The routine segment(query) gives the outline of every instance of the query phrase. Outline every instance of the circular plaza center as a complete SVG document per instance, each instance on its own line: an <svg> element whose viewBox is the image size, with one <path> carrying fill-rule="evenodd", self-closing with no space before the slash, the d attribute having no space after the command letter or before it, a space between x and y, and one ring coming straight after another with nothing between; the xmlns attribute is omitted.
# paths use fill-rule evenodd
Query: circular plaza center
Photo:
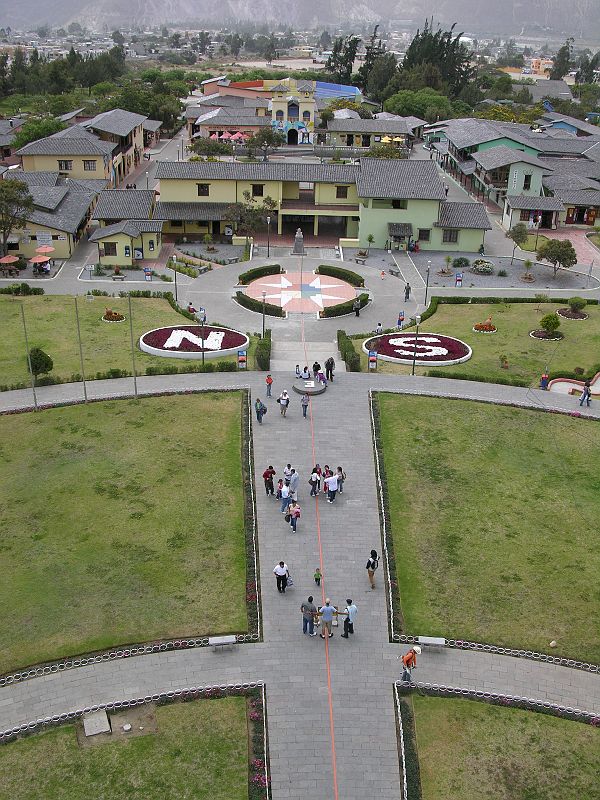
<svg viewBox="0 0 600 800"><path fill-rule="evenodd" d="M278 306L291 313L314 313L322 310L327 307L353 300L356 296L356 291L352 285L340 279L323 275L317 275L311 271L300 271L271 275L262 277L250 282L246 288L246 294L259 301L263 301L263 292L265 302Z"/></svg>

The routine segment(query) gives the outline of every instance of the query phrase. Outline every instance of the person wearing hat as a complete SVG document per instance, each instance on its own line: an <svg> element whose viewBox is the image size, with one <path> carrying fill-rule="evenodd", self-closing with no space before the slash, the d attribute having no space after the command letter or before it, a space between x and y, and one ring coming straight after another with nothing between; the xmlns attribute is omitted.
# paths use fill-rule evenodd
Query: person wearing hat
<svg viewBox="0 0 600 800"><path fill-rule="evenodd" d="M421 647L418 645L414 645L405 655L401 657L404 669L402 676L402 682L411 682L411 669L417 667L417 661L416 656L421 654Z"/></svg>

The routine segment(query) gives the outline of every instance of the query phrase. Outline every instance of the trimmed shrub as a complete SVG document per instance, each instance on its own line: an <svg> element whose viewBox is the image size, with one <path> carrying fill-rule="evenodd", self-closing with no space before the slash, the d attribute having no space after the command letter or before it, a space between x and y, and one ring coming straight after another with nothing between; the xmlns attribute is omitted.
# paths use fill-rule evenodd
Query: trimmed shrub
<svg viewBox="0 0 600 800"><path fill-rule="evenodd" d="M464 271L470 266L470 262L468 258L464 257L456 257L452 262L452 267L458 271Z"/></svg>
<svg viewBox="0 0 600 800"><path fill-rule="evenodd" d="M231 372L236 371L237 367L236 363L232 361L227 361L221 360L216 362L216 372Z"/></svg>
<svg viewBox="0 0 600 800"><path fill-rule="evenodd" d="M355 349L351 339L349 338L344 330L339 329L337 332L337 338L338 348L343 359L349 371L353 372L357 372L361 371L360 357Z"/></svg>
<svg viewBox="0 0 600 800"><path fill-rule="evenodd" d="M587 300L580 297L574 297L569 299L568 303L571 311L576 312L580 312L584 309L587 304Z"/></svg>
<svg viewBox="0 0 600 800"><path fill-rule="evenodd" d="M235 297L236 301L242 306L255 312L262 313L263 309L263 305L262 301L257 300L246 295L242 292L238 290ZM265 303L264 306L265 314L270 316L283 317L284 313L282 308L270 303Z"/></svg>
<svg viewBox="0 0 600 800"><path fill-rule="evenodd" d="M40 375L50 373L53 368L53 361L51 357L40 348L34 347L29 352L29 360L31 371L37 380Z"/></svg>
<svg viewBox="0 0 600 800"><path fill-rule="evenodd" d="M364 278L354 271L349 270L336 266L320 265L315 271L316 274L337 278L351 284L356 287L360 288L364 287Z"/></svg>
<svg viewBox="0 0 600 800"><path fill-rule="evenodd" d="M268 371L270 368L271 346L271 329L266 329L264 339L262 338L258 341L255 355L255 359L257 368L264 371Z"/></svg>
<svg viewBox="0 0 600 800"><path fill-rule="evenodd" d="M354 311L353 306L355 300L351 300L334 306L325 307L320 313L322 318L330 318L350 314ZM363 293L358 296L361 309L365 307L369 301L369 296L367 293Z"/></svg>
<svg viewBox="0 0 600 800"><path fill-rule="evenodd" d="M268 265L251 269L243 273L238 276L238 283L241 285L246 285L255 280L262 277L275 274L279 274L282 272L281 267L278 263L273 265Z"/></svg>
<svg viewBox="0 0 600 800"><path fill-rule="evenodd" d="M44 295L44 288L31 287L25 282L18 284L12 284L8 286L0 288L0 294L4 294L17 296Z"/></svg>
<svg viewBox="0 0 600 800"><path fill-rule="evenodd" d="M484 377L456 371L449 372L442 369L431 369L426 372L427 377L456 379L457 380L464 380L513 386L526 388L530 386L531 381L516 377Z"/></svg>

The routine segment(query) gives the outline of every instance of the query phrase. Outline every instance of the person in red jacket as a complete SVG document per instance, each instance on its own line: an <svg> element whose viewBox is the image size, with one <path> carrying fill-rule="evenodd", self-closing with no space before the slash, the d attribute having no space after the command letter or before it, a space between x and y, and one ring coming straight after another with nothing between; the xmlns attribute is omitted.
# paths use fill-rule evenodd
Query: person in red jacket
<svg viewBox="0 0 600 800"><path fill-rule="evenodd" d="M272 465L269 465L267 469L264 471L262 476L264 481L265 489L267 497L268 495L274 496L274 489L273 478L276 473Z"/></svg>
<svg viewBox="0 0 600 800"><path fill-rule="evenodd" d="M401 658L403 666L402 682L411 682L411 669L417 667L417 660L416 656L421 654L421 648L419 645L415 645Z"/></svg>

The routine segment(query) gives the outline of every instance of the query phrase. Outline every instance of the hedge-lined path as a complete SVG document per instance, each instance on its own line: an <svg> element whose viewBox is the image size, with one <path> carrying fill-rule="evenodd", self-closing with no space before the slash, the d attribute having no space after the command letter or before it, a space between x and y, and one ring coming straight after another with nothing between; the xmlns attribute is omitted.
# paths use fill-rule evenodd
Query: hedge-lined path
<svg viewBox="0 0 600 800"><path fill-rule="evenodd" d="M298 395L294 397L287 418L283 419L273 398L263 425L253 427L264 642L239 646L233 651L213 653L209 648L163 653L83 667L0 688L0 729L95 704L194 686L266 681L273 797L322 800L363 798L374 794L398 800L400 789L392 684L400 675L397 655L405 649L389 643L387 601L380 571L378 592L369 591L364 567L370 547L381 548L368 398L369 387L412 393L425 393L579 412L577 399L528 389L432 378L340 373L325 394L312 401L315 453L312 448L311 421L302 419ZM415 677L421 681L526 696L600 713L600 676L578 670L504 656L448 649L421 657ZM319 602L325 593L343 607L346 597L353 597L359 608L355 638L346 642L337 635L328 643L302 636L299 604L311 592ZM288 530L274 500L265 498L260 475L269 462L279 471L290 460L301 476L299 497L303 512L295 537ZM321 464L342 465L349 476L343 496L332 506L318 500L319 526L325 582L320 596L311 576L320 559L315 502L308 497L308 472L315 457ZM246 386L263 396L264 373L145 377L137 380L140 393ZM82 398L81 385L66 384L38 389L40 402L61 402ZM92 398L132 393L132 379L91 382L87 388ZM297 584L283 596L276 593L272 567L281 557L287 562ZM0 411L31 405L30 391L0 393ZM274 374L274 394L290 383L288 372ZM598 418L600 409L595 402L581 414ZM337 795L334 786L334 767L337 775Z"/></svg>

